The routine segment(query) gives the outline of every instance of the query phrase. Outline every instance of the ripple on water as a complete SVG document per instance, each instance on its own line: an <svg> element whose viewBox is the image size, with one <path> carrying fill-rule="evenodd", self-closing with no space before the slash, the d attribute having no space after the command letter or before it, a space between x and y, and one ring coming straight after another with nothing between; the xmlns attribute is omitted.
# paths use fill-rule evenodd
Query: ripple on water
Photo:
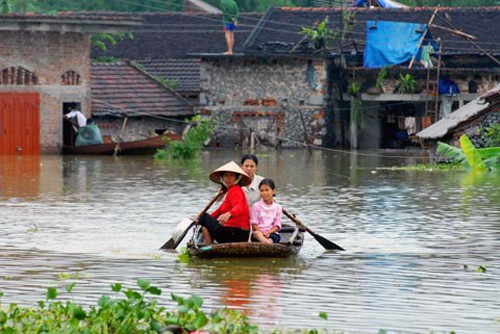
<svg viewBox="0 0 500 334"><path fill-rule="evenodd" d="M32 176L35 188L0 174L0 185L9 183L9 191L0 191L0 288L5 294L2 301L31 305L44 298L47 286L63 287L71 282L77 282L72 299L87 305L95 302L103 293L111 293L110 285L118 281L132 288L138 278L147 278L164 291L159 300L171 307L170 292L186 295L194 293L204 297L206 310L226 306L247 311L253 320L264 326L335 328L346 333L374 333L381 329L396 332L442 332L477 333L478 329L485 333L499 332L500 293L497 256L500 252L498 177L474 178L462 173L420 173L374 169L379 166L390 166L391 161L375 158L354 159L341 153L313 152L312 158L302 151L273 152L259 156L261 174L275 179L278 185L278 201L315 232L345 248L346 252L329 254L309 234L299 257L282 260L234 260L178 262L176 253L158 251L182 218L196 215L216 193L217 187L206 176L223 161L239 159L232 150L204 153L201 164L158 164L148 157L107 158L69 157L44 157L39 171L43 177ZM329 316L327 322L317 315L325 311ZM485 266L486 273L476 272L477 266Z"/></svg>

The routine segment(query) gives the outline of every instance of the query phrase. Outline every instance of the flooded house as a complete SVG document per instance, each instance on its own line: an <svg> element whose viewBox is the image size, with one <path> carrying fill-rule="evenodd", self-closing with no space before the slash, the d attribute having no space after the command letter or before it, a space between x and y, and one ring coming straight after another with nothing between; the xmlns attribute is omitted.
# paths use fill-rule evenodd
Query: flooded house
<svg viewBox="0 0 500 334"><path fill-rule="evenodd" d="M431 125L416 134L416 136L425 146L434 147L439 140L454 146L460 147L459 139L464 133L468 136L476 148L492 146L484 130L500 125L500 84L490 90Z"/></svg>
<svg viewBox="0 0 500 334"><path fill-rule="evenodd" d="M36 155L40 153L60 153L63 145L63 115L73 108L77 108L89 118L91 112L90 91L91 81L90 38L91 34L98 33L124 32L143 23L140 18L123 17L118 15L110 16L94 14L81 14L63 13L56 15L32 14L6 14L0 16L0 155Z"/></svg>
<svg viewBox="0 0 500 334"><path fill-rule="evenodd" d="M466 8L439 7L435 8L380 8L304 8L272 7L264 14L242 13L236 37L236 50L233 56L223 55L225 45L219 14L160 13L134 14L144 20L144 25L134 29L134 39L126 39L103 52L94 48L91 55L95 59L104 56L133 60L149 75L168 86L195 107L195 111L214 120L216 130L210 145L217 147L244 147L250 145L265 145L275 147L299 147L308 146L364 149L421 147L416 133L496 86L500 71L495 36L498 26L499 7ZM306 28L315 32L322 21L329 36L323 46L303 32ZM400 36L397 42L411 47L398 49L379 47L395 36ZM408 38L390 32L394 28L406 30ZM394 53L404 54L386 61Z"/></svg>
<svg viewBox="0 0 500 334"><path fill-rule="evenodd" d="M92 77L91 84L92 117L99 126L104 142L139 141L162 134L169 133L175 135L180 135L185 127L185 119L194 116L193 106L177 92L149 74L134 62L126 61L119 61L110 63L92 63L91 70Z"/></svg>
<svg viewBox="0 0 500 334"><path fill-rule="evenodd" d="M493 88L499 81L500 68L495 33L498 29L499 7L483 8L343 8L284 8L273 7L264 16L245 42L243 52L231 57L209 54L201 55L201 81L200 112L225 122L220 132L220 146L229 146L246 141L250 133L255 133L257 141L284 147L311 145L331 147L349 147L355 149L400 148L411 146L420 146L415 134L422 129ZM433 45L426 65L421 58L412 57L412 53L402 49L406 56L393 62L371 64L367 52L378 54L379 59L386 58L395 51L380 45L387 44L393 34L388 30L380 37L383 26L402 23L414 42L400 39L401 44L412 44L412 48ZM304 27L315 30L320 22L324 22L332 37L330 45L315 46L314 41L301 33ZM379 42L372 43L372 33L378 33Z"/></svg>

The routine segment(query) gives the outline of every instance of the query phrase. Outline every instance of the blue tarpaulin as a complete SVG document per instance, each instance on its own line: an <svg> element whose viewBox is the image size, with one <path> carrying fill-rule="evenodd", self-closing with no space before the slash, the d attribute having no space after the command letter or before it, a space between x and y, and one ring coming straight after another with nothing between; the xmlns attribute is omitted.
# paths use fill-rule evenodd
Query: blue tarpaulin
<svg viewBox="0 0 500 334"><path fill-rule="evenodd" d="M396 2L391 0L373 0L377 2L380 7L385 8L404 8L408 6ZM356 0L355 3L355 7L368 7L368 0Z"/></svg>
<svg viewBox="0 0 500 334"><path fill-rule="evenodd" d="M364 53L364 68L380 68L400 64L409 61L413 55L417 55L418 51L418 45L419 41L426 29L427 25L425 24L397 22L379 21L367 21L367 36L366 45Z"/></svg>

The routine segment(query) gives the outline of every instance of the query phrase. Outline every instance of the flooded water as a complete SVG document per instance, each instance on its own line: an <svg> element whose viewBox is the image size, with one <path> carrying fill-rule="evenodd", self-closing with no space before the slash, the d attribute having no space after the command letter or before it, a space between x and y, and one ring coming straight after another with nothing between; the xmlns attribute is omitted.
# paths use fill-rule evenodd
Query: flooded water
<svg viewBox="0 0 500 334"><path fill-rule="evenodd" d="M239 160L241 151L212 151L203 153L200 160L193 163L157 163L150 157L0 157L0 291L4 292L3 303L15 302L24 305L32 305L45 298L46 287L58 286L63 298L70 298L87 305L94 304L101 295L111 293L110 284L118 282L133 288L138 278L146 278L163 290L161 301L168 307L175 305L170 299L171 291L184 296L195 294L204 297L206 310L227 306L247 311L253 321L264 328L301 328L334 329L348 333L378 333L381 329L391 333L442 333L454 330L458 333L500 333L500 174L476 175L464 172L425 172L392 170L387 167L424 162L426 158L412 157L388 152L366 155L321 151L272 151L259 154L259 174L275 179L278 186L278 201L315 232L345 248L345 253L326 252L316 240L308 235L299 257L279 260L192 260L188 263L178 262L178 253L158 251L182 218L195 216L217 192L217 186L208 180L208 172L230 160ZM73 281L77 283L71 298L64 294L64 287ZM318 316L321 311L329 314L326 321ZM476 271L481 265L487 272Z"/></svg>

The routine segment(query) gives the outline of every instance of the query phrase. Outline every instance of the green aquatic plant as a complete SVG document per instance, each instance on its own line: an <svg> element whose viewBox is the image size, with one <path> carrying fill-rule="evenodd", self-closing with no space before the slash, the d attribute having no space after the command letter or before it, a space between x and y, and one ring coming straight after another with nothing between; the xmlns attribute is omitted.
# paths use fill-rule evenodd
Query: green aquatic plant
<svg viewBox="0 0 500 334"><path fill-rule="evenodd" d="M115 294L114 296L102 295L95 305L85 308L71 301L64 302L57 299L61 296L56 287L48 287L44 300L39 301L37 307L23 307L16 304L10 304L6 309L1 303L4 293L0 291L0 333L18 334L59 333L84 334L93 333L127 333L150 334L162 332L166 334L171 328L187 333L198 330L206 330L211 333L246 334L255 334L259 332L258 326L250 324L247 316L237 311L224 309L207 314L201 310L204 301L194 294L186 299L176 294L171 294L171 299L178 304L172 311L168 311L155 300L148 300L148 295L159 296L163 292L158 288L151 285L149 280L140 279L136 282L140 290L126 289L119 283L112 284L111 289ZM76 283L71 283L66 288L66 293L71 293Z"/></svg>
<svg viewBox="0 0 500 334"><path fill-rule="evenodd" d="M408 171L431 172L440 172L454 170L463 170L466 168L461 165L457 163L442 163L438 164L434 163L428 164L419 164L403 166L381 167L377 167L376 170L399 170Z"/></svg>
<svg viewBox="0 0 500 334"><path fill-rule="evenodd" d="M484 273L486 272L486 268L483 266L481 265L476 268L476 272L480 273Z"/></svg>
<svg viewBox="0 0 500 334"><path fill-rule="evenodd" d="M179 262L184 263L188 263L190 259L190 255L189 250L187 247L182 247L180 250L178 257L177 257Z"/></svg>
<svg viewBox="0 0 500 334"><path fill-rule="evenodd" d="M167 140L166 144L166 148L157 150L155 155L155 159L160 160L171 158L176 159L185 159L187 160L194 159L203 148L204 143L208 140L213 132L213 128L209 120L201 120L201 116L197 115L190 120L186 120L190 127L184 136L182 141L175 141Z"/></svg>

